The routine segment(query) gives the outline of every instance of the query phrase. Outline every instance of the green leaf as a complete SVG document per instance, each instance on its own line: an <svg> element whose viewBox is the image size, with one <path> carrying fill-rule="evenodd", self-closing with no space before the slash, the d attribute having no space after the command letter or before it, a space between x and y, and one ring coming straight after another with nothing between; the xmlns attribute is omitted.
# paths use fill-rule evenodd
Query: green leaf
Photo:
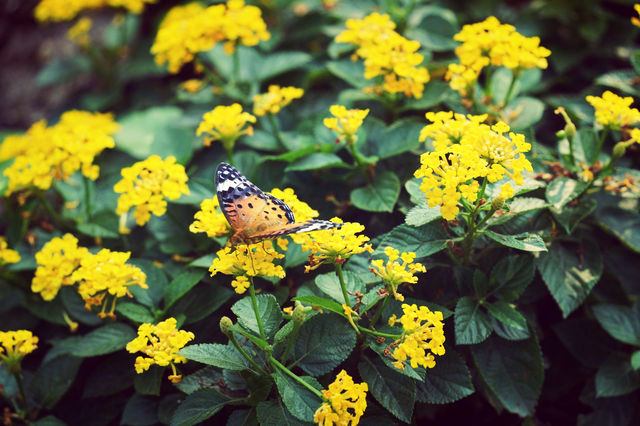
<svg viewBox="0 0 640 426"><path fill-rule="evenodd" d="M492 330L490 318L480 309L480 305L478 304L468 296L464 296L458 300L456 305L454 325L457 344L477 344L487 339L491 333Z"/></svg>
<svg viewBox="0 0 640 426"><path fill-rule="evenodd" d="M490 281L494 288L495 294L502 299L508 301L515 301L533 280L535 273L535 264L533 256L524 254L515 256L508 256L499 260L491 270Z"/></svg>
<svg viewBox="0 0 640 426"><path fill-rule="evenodd" d="M636 350L632 355L630 361L632 368L637 372L640 368L640 350Z"/></svg>
<svg viewBox="0 0 640 426"><path fill-rule="evenodd" d="M184 376L180 382L176 386L179 390L187 394L191 394L198 390L206 388L209 383L215 383L220 381L223 377L222 373L217 370L219 369L209 366L202 368L191 374Z"/></svg>
<svg viewBox="0 0 640 426"><path fill-rule="evenodd" d="M339 280L335 272L332 272L316 276L315 281L316 286L323 292L339 303L345 303ZM365 294L365 284L359 276L358 274L350 271L343 271L343 277L347 291L354 294L356 291ZM348 295L352 305L356 302L356 296L354 295Z"/></svg>
<svg viewBox="0 0 640 426"><path fill-rule="evenodd" d="M161 388L165 368L157 365L152 365L148 370L140 374L136 374L134 377L134 388L137 393L143 395L152 395L159 396Z"/></svg>
<svg viewBox="0 0 640 426"><path fill-rule="evenodd" d="M596 77L595 83L599 85L605 86L620 90L634 96L640 95L640 91L635 87L635 83L637 76L635 72L631 70L620 70L603 74L597 78Z"/></svg>
<svg viewBox="0 0 640 426"><path fill-rule="evenodd" d="M175 277L164 289L163 296L166 310L170 307L196 285L205 276L205 271L197 270L187 270Z"/></svg>
<svg viewBox="0 0 640 426"><path fill-rule="evenodd" d="M183 402L178 406L171 419L170 426L190 426L198 424L210 418L226 405L238 400L233 400L214 389L209 388L199 390L187 396Z"/></svg>
<svg viewBox="0 0 640 426"><path fill-rule="evenodd" d="M358 370L363 381L367 383L371 395L385 408L400 420L410 424L416 397L416 390L415 381L389 368L378 358L371 359L365 356L362 361L358 364Z"/></svg>
<svg viewBox="0 0 640 426"><path fill-rule="evenodd" d="M440 207L438 206L434 207L430 207L425 203L415 206L408 211L405 220L405 224L413 226L421 226L429 223L441 218Z"/></svg>
<svg viewBox="0 0 640 426"><path fill-rule="evenodd" d="M122 349L132 340L136 337L136 333L130 326L120 323L108 324L94 330L83 336L71 350L71 354L78 357L90 357L108 354Z"/></svg>
<svg viewBox="0 0 640 426"><path fill-rule="evenodd" d="M237 371L242 371L250 368L249 362L239 353L235 347L230 344L225 345L212 343L214 344L202 344L188 345L180 350L179 354L190 360L217 367Z"/></svg>
<svg viewBox="0 0 640 426"><path fill-rule="evenodd" d="M77 228L79 232L89 236L101 238L117 238L120 236L119 231L119 219L114 211L103 211L97 213L92 216L89 222L85 222L78 224Z"/></svg>
<svg viewBox="0 0 640 426"><path fill-rule="evenodd" d="M316 152L292 163L285 168L285 172L298 171L314 170L335 167L347 167L347 164L342 161L337 155L328 153L320 153Z"/></svg>
<svg viewBox="0 0 640 426"><path fill-rule="evenodd" d="M602 258L597 245L585 242L583 247L589 249L583 249L574 246L571 250L559 242L553 242L548 252L541 254L537 262L538 269L549 290L561 309L565 318L582 303L600 278L603 267Z"/></svg>
<svg viewBox="0 0 640 426"><path fill-rule="evenodd" d="M481 344L472 346L471 351L479 372L486 383L505 409L522 417L531 415L540 395L544 376L544 371L541 351L537 340L533 338L526 341L509 341L498 338L492 338Z"/></svg>
<svg viewBox="0 0 640 426"><path fill-rule="evenodd" d="M90 398L105 397L113 395L126 389L132 387L135 375L138 375L133 368L123 369L123 365L130 365L132 361L131 354L121 351L100 359L100 368L94 368L83 377L85 384L83 388L82 395L83 399Z"/></svg>
<svg viewBox="0 0 640 426"><path fill-rule="evenodd" d="M635 50L632 54L630 60L636 74L640 74L640 50Z"/></svg>
<svg viewBox="0 0 640 426"><path fill-rule="evenodd" d="M619 354L612 354L598 370L595 377L596 397L612 397L624 395L634 391L640 387L640 374L634 370L627 356Z"/></svg>
<svg viewBox="0 0 640 426"><path fill-rule="evenodd" d="M213 285L202 285L193 288L175 303L168 311L166 315L177 317L182 315L186 317L185 324L190 324L202 320L222 306L230 299L234 292L226 288Z"/></svg>
<svg viewBox="0 0 640 426"><path fill-rule="evenodd" d="M451 95L451 91L450 87L447 83L442 81L432 80L424 88L423 96L418 99L413 98L406 100L401 110L424 110L429 109L447 100Z"/></svg>
<svg viewBox="0 0 640 426"><path fill-rule="evenodd" d="M275 297L271 294L261 294L256 296L258 310L258 314L261 318L264 331L267 337L271 337L278 329L282 320L282 313ZM238 322L241 326L258 334L259 330L258 325L250 297L245 297L234 304L230 309L238 316Z"/></svg>
<svg viewBox="0 0 640 426"><path fill-rule="evenodd" d="M259 403L256 410L258 422L262 426L292 426L307 425L307 422L303 422L293 417L282 402L281 400L269 400L267 401L263 401Z"/></svg>
<svg viewBox="0 0 640 426"><path fill-rule="evenodd" d="M597 323L593 318L588 318L585 316L574 316L554 324L553 329L558 336L559 340L571 354L571 355L583 365L592 369L598 369L611 353L611 346L615 343ZM586 334L584 330L590 330Z"/></svg>
<svg viewBox="0 0 640 426"><path fill-rule="evenodd" d="M499 321L493 316L491 319L493 329L497 336L507 340L514 340L516 341L529 339L531 335L528 328L523 329L521 328L512 327L504 323Z"/></svg>
<svg viewBox="0 0 640 426"><path fill-rule="evenodd" d="M565 205L579 196L587 189L587 183L579 181L566 177L559 177L550 182L546 191L546 200L555 208L559 210Z"/></svg>
<svg viewBox="0 0 640 426"><path fill-rule="evenodd" d="M38 74L35 79L36 86L43 87L58 84L90 72L92 67L91 62L87 56L83 55L76 55L69 57L56 59L48 63Z"/></svg>
<svg viewBox="0 0 640 426"><path fill-rule="evenodd" d="M292 299L294 301L299 301L304 304L307 304L312 306L316 306L341 314L345 311L344 310L341 305L341 304L331 300L316 296L298 296Z"/></svg>
<svg viewBox="0 0 640 426"><path fill-rule="evenodd" d="M81 363L83 359L72 356L60 356L52 360L41 364L27 385L28 389L28 393L37 406L41 408L50 409L56 405L72 384L75 378Z"/></svg>
<svg viewBox="0 0 640 426"><path fill-rule="evenodd" d="M587 165L591 165L595 163L599 154L598 149L599 141L598 136L592 127L581 127L576 133L573 140L574 148L574 156L577 161L586 163Z"/></svg>
<svg viewBox="0 0 640 426"><path fill-rule="evenodd" d="M120 302L117 306L116 311L122 315L126 318L138 324L143 323L154 323L154 318L150 311L145 307L141 305L135 303L125 302Z"/></svg>
<svg viewBox="0 0 640 426"><path fill-rule="evenodd" d="M291 414L301 420L309 422L313 421L314 412L322 405L322 400L314 393L287 375L278 368L273 375L278 391L285 405ZM304 381L320 391L323 387L315 378L306 376L298 376Z"/></svg>
<svg viewBox="0 0 640 426"><path fill-rule="evenodd" d="M614 235L627 247L637 253L640 253L640 215L636 212L620 209L616 207L604 207L596 213L596 217L600 226L607 231Z"/></svg>
<svg viewBox="0 0 640 426"><path fill-rule="evenodd" d="M347 358L355 346L356 340L356 334L345 318L334 315L317 315L305 321L300 328L293 347L293 358L292 363L296 365L312 376L319 376L329 372Z"/></svg>
<svg viewBox="0 0 640 426"><path fill-rule="evenodd" d="M340 78L356 88L363 88L370 83L364 77L364 67L361 61L356 62L346 59L345 60L335 61L331 61L326 64L328 70L337 77Z"/></svg>
<svg viewBox="0 0 640 426"><path fill-rule="evenodd" d="M422 402L433 404L448 404L459 400L473 393L474 389L471 379L471 374L462 356L452 348L446 348L446 353L442 356L437 357L435 367L428 369L424 381L420 381L416 382L417 399Z"/></svg>
<svg viewBox="0 0 640 426"><path fill-rule="evenodd" d="M509 103L504 109L503 113L505 117L514 117L507 122L513 131L524 130L531 127L538 122L542 118L544 111L544 103L536 98L526 97L519 97L509 102Z"/></svg>
<svg viewBox="0 0 640 426"><path fill-rule="evenodd" d="M59 292L59 296L66 311L72 318L84 324L95 326L102 324L102 320L92 311L86 309L84 301L79 295L76 289L70 286L63 286Z"/></svg>
<svg viewBox="0 0 640 426"><path fill-rule="evenodd" d="M527 232L515 235L507 235L499 234L490 230L485 230L484 234L495 241L505 246L521 250L530 252L547 251L545 243L539 235L533 234Z"/></svg>
<svg viewBox="0 0 640 426"><path fill-rule="evenodd" d="M310 54L303 52L293 52L279 51L277 52L271 52L268 54L260 57L260 60L251 64L257 72L254 75L255 79L261 82L297 68L301 68L312 60L312 56Z"/></svg>
<svg viewBox="0 0 640 426"><path fill-rule="evenodd" d="M506 301L498 301L491 303L484 303L489 313L495 318L507 326L520 330L527 330L527 321L525 317L517 311L517 309Z"/></svg>
<svg viewBox="0 0 640 426"><path fill-rule="evenodd" d="M351 191L350 199L354 206L362 210L376 212L392 212L397 201L400 191L400 182L398 178L393 172L386 171L377 175L374 181L363 188L358 188Z"/></svg>
<svg viewBox="0 0 640 426"><path fill-rule="evenodd" d="M376 250L376 254L382 254L385 247L390 246L403 251L416 253L416 258L426 257L436 253L446 248L447 242L450 238L444 230L440 222L433 222L417 228L409 225L399 225L383 236Z"/></svg>
<svg viewBox="0 0 640 426"><path fill-rule="evenodd" d="M570 235L580 223L585 218L595 211L597 204L596 200L589 198L582 198L577 206L564 205L560 211L551 208L551 210L555 218L565 230Z"/></svg>
<svg viewBox="0 0 640 426"><path fill-rule="evenodd" d="M636 346L640 346L640 303L636 303L634 307L630 308L625 306L610 304L600 304L593 307L593 313L596 319L605 330L615 339L622 342Z"/></svg>
<svg viewBox="0 0 640 426"><path fill-rule="evenodd" d="M128 289L134 296L137 301L144 305L152 308L157 307L162 299L162 296L165 288L168 284L168 280L163 270L154 264L151 260L145 259L132 259L127 262L141 269L146 274L146 283L148 287L146 289L139 286L129 286Z"/></svg>
<svg viewBox="0 0 640 426"><path fill-rule="evenodd" d="M371 118L371 124L376 124L376 126L364 126L367 131L367 140L362 142L364 152L370 156L376 156L382 159L391 157L413 150L419 146L419 134L425 124L412 119L407 119L399 120L387 127L382 123L377 123ZM383 127L381 132L375 127Z"/></svg>
<svg viewBox="0 0 640 426"><path fill-rule="evenodd" d="M140 395L134 393L127 402L122 413L121 424L126 425L134 425L138 426L149 425L153 425L158 423L158 402L156 398Z"/></svg>
<svg viewBox="0 0 640 426"><path fill-rule="evenodd" d="M522 214L542 209L549 205L542 199L525 197L516 197L508 206L508 211L494 214L488 221L489 226L493 226L503 224Z"/></svg>
<svg viewBox="0 0 640 426"><path fill-rule="evenodd" d="M68 425L66 423L51 415L48 415L32 423L30 423L34 426L64 426Z"/></svg>
<svg viewBox="0 0 640 426"><path fill-rule="evenodd" d="M19 392L18 385L14 375L10 373L6 365L4 363L0 365L0 383L2 386L2 392L0 392L0 395L8 398L12 398L16 396Z"/></svg>

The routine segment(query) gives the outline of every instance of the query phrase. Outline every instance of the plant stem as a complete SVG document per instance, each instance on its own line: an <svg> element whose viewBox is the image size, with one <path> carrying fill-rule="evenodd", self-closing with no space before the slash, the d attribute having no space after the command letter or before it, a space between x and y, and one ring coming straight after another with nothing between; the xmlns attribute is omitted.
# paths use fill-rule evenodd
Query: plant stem
<svg viewBox="0 0 640 426"><path fill-rule="evenodd" d="M298 333L301 323L298 323L294 321L294 327L292 331L288 337L287 345L284 352L282 356L282 362L285 364L292 346L295 339Z"/></svg>
<svg viewBox="0 0 640 426"><path fill-rule="evenodd" d="M25 414L25 418L29 411L29 407L27 397L25 392L23 383L22 379L22 375L20 371L17 371L13 373L13 374L15 378L18 385L19 392L23 401L23 405Z"/></svg>
<svg viewBox="0 0 640 426"><path fill-rule="evenodd" d="M90 186L89 179L85 176L83 176L84 195L85 199L85 213L87 217L87 220L90 220L91 216L91 207Z"/></svg>
<svg viewBox="0 0 640 426"><path fill-rule="evenodd" d="M280 146L282 148L285 150L287 149L282 140L278 125L277 124L275 120L275 116L271 113L267 113L267 117L269 122L271 126L273 135Z"/></svg>
<svg viewBox="0 0 640 426"><path fill-rule="evenodd" d="M368 328L360 326L357 327L363 332L373 335L387 338L396 340L402 337L401 333L397 335L395 334L385 333L368 329Z"/></svg>
<svg viewBox="0 0 640 426"><path fill-rule="evenodd" d="M267 375L267 372L262 369L256 362L253 358L248 355L244 349L240 346L232 332L228 336L230 341L231 341L234 346L241 354L244 358L248 360L251 365L255 367L258 371L264 375Z"/></svg>
<svg viewBox="0 0 640 426"><path fill-rule="evenodd" d="M387 295L383 300L382 304L376 312L370 323L372 325L370 326L375 326L376 322L377 322L388 303L391 296L392 295Z"/></svg>
<svg viewBox="0 0 640 426"><path fill-rule="evenodd" d="M270 356L269 360L271 363L284 372L293 379L301 385L316 395L319 399L325 400L321 392L303 380L274 358Z"/></svg>
<svg viewBox="0 0 640 426"><path fill-rule="evenodd" d="M503 102L503 105L507 105L511 99L512 93L520 74L520 69L515 69L517 70L512 70L512 79L511 81Z"/></svg>
<svg viewBox="0 0 640 426"><path fill-rule="evenodd" d="M344 299L345 299L345 304L350 307L351 307L350 302L349 294L348 294L344 280L342 269L342 265L341 265L337 263L335 265L336 271L340 284Z"/></svg>
<svg viewBox="0 0 640 426"><path fill-rule="evenodd" d="M253 277L249 276L248 277L250 284L249 288L252 305L258 326L260 334L263 340L267 341L266 335L264 329L261 318L258 311L258 306L254 288Z"/></svg>
<svg viewBox="0 0 640 426"><path fill-rule="evenodd" d="M50 216L52 217L55 222L59 225L63 224L64 222L63 218L56 212L48 201L43 193L42 193L37 196L41 204L45 209Z"/></svg>
<svg viewBox="0 0 640 426"><path fill-rule="evenodd" d="M608 134L609 129L608 127L604 127L601 132L600 138L598 142L597 153L595 157L596 162L597 161L601 152L604 142L605 139Z"/></svg>

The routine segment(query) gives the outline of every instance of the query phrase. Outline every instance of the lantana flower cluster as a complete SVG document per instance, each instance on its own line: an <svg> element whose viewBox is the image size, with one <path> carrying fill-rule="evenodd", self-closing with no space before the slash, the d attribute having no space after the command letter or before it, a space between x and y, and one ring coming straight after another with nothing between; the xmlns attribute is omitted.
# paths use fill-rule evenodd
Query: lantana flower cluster
<svg viewBox="0 0 640 426"><path fill-rule="evenodd" d="M182 6L176 6L170 10L161 24L150 52L155 56L156 65L168 64L169 73L177 73L183 65L194 60L196 53L207 51L214 47L218 42L224 42L224 49L227 54L234 53L237 44L242 44L246 46L255 46L261 41L265 41L270 38L270 34L262 17L261 11L257 6L245 5L244 0L230 0L225 4L217 4L206 7L198 3L192 3Z"/></svg>
<svg viewBox="0 0 640 426"><path fill-rule="evenodd" d="M267 93L257 94L253 97L253 113L257 116L264 116L267 114L276 114L283 108L289 104L295 99L301 98L304 93L303 89L291 86L286 87L282 87L278 85L269 85Z"/></svg>
<svg viewBox="0 0 640 426"><path fill-rule="evenodd" d="M231 230L231 228L227 220L221 211L219 206L219 202L218 198L214 196L213 198L203 200L200 205L200 209L194 216L194 222L192 222L189 228L190 232L195 233L206 233L209 238L218 237L229 234Z"/></svg>
<svg viewBox="0 0 640 426"><path fill-rule="evenodd" d="M483 68L489 65L506 67L516 72L527 69L534 68L546 69L548 65L547 58L552 52L540 44L540 37L526 37L517 32L514 26L507 24L503 24L496 18L491 16L481 22L462 26L462 30L454 36L454 40L462 42L455 50L460 63L449 65L445 78L450 81L451 88L457 91L463 96L467 95L477 80Z"/></svg>
<svg viewBox="0 0 640 426"><path fill-rule="evenodd" d="M617 130L628 127L636 123L640 122L640 111L635 108L630 108L634 101L633 97L621 97L612 92L607 90L600 97L596 96L586 96L587 102L593 106L595 110L595 116L596 122L606 128Z"/></svg>
<svg viewBox="0 0 640 426"><path fill-rule="evenodd" d="M358 47L352 59L360 58L364 60L365 71L363 76L367 79L380 78L380 82L376 83L371 89L372 92L379 93L385 91L392 94L400 93L417 98L422 96L424 86L430 79L428 70L421 65L425 57L417 51L421 48L419 42L407 39L395 31L396 26L387 14L380 14L375 12L362 19L347 19L346 24L347 29L341 32L336 38L337 42L356 44Z"/></svg>
<svg viewBox="0 0 640 426"><path fill-rule="evenodd" d="M402 309L404 313L398 321L394 314L389 320L389 324L393 327L397 321L402 325L403 331L402 338L391 346L396 346L392 354L396 360L392 364L397 368L403 370L407 360L413 369L419 366L432 369L436 364L434 355L443 356L445 352L444 344L445 338L443 327L443 317L442 312L429 310L426 306L422 306L403 304Z"/></svg>
<svg viewBox="0 0 640 426"><path fill-rule="evenodd" d="M42 120L32 125L25 134L7 136L0 147L0 161L14 158L13 164L2 172L9 178L7 194L20 190L35 187L41 190L48 190L56 180L66 179L79 170L89 179L96 180L99 174L99 167L93 163L95 157L105 149L115 147L115 142L112 135L119 129L111 114L72 110L64 113L57 124L47 127L46 121Z"/></svg>
<svg viewBox="0 0 640 426"><path fill-rule="evenodd" d="M18 263L21 259L19 253L15 250L9 248L6 240L4 237L0 237L0 267L5 264L14 263Z"/></svg>
<svg viewBox="0 0 640 426"><path fill-rule="evenodd" d="M406 252L400 253L397 249L388 246L383 250L388 259L385 265L384 259L376 259L372 261L370 270L376 275L382 279L386 287L396 300L404 301L403 295L397 293L398 286L404 283L411 284L417 283L418 279L415 274L422 272L426 272L426 268L420 263L414 262L416 256L416 252ZM399 258L403 263L398 262Z"/></svg>
<svg viewBox="0 0 640 426"><path fill-rule="evenodd" d="M364 119L369 112L369 109L362 110L360 109L348 109L344 106L340 105L332 105L330 108L330 113L335 117L324 118L323 123L326 127L338 133L340 139L344 139L348 145L354 145L357 141L356 133L363 123Z"/></svg>
<svg viewBox="0 0 640 426"><path fill-rule="evenodd" d="M126 345L126 350L131 353L142 352L147 357L139 356L136 358L134 367L138 375L148 370L151 365L158 365L163 367L171 366L172 372L168 379L174 383L179 383L182 377L176 370L175 364L184 363L188 360L184 357L176 353L190 341L194 339L195 335L191 332L176 329L177 320L171 317L155 325L148 323L141 324L138 329L138 336Z"/></svg>
<svg viewBox="0 0 640 426"><path fill-rule="evenodd" d="M138 14L142 12L146 4L156 3L158 0L57 0L41 0L34 10L34 15L37 20L42 22L51 21L56 22L70 20L74 18L79 12L106 7L120 7L124 8L131 13Z"/></svg>
<svg viewBox="0 0 640 426"><path fill-rule="evenodd" d="M33 335L31 331L22 329L24 330L8 331L0 331L0 365L5 364L9 370L9 371L14 372L20 371L20 361L28 354L36 350L39 339L38 337Z"/></svg>
<svg viewBox="0 0 640 426"><path fill-rule="evenodd" d="M227 150L232 149L236 141L240 136L245 134L249 136L253 134L253 127L248 123L256 123L256 117L247 112L243 112L241 104L235 103L229 106L218 105L212 110L203 115L203 119L199 125L196 133L198 137L203 134L208 134L203 145L210 146L211 142L219 139Z"/></svg>
<svg viewBox="0 0 640 426"><path fill-rule="evenodd" d="M314 415L314 422L320 425L326 426L335 425L357 425L366 408L366 395L368 391L368 386L366 382L356 384L353 379L345 370L341 370L332 384L330 384L326 390L322 390L322 395L326 401L317 409Z"/></svg>
<svg viewBox="0 0 640 426"><path fill-rule="evenodd" d="M143 225L148 222L152 214L160 217L166 212L167 206L166 199L173 200L180 198L183 194L188 195L190 191L186 183L188 179L184 166L176 162L176 157L170 156L164 160L157 155L152 155L143 161L137 162L130 167L122 168L121 173L123 179L115 184L114 191L121 194L118 199L116 214L126 214L131 207L135 207L133 215L138 225Z"/></svg>
<svg viewBox="0 0 640 426"><path fill-rule="evenodd" d="M92 254L87 248L78 246L78 241L72 234L66 234L62 237L56 237L46 243L43 247L35 256L38 266L31 284L31 288L34 293L40 293L43 299L47 301L53 300L62 286L71 286L78 283L78 292L85 302L85 307L90 310L92 305L102 305L102 309L98 316L103 317L113 317L117 298L125 296L133 297L127 287L135 285L147 289L146 276L143 271L136 267L126 263L130 256L130 252L119 252L103 249L96 254ZM113 299L110 311L106 312L109 299Z"/></svg>
<svg viewBox="0 0 640 426"><path fill-rule="evenodd" d="M317 268L324 263L331 263L342 264L351 256L365 252L373 253L372 245L367 243L370 237L363 235L355 235L365 230L364 226L356 222L349 222L343 224L341 227L317 231L308 234L308 240L302 244L302 251L311 251L309 258L310 264L304 268L306 273ZM343 223L340 218L333 218L330 222L339 223Z"/></svg>
<svg viewBox="0 0 640 426"><path fill-rule="evenodd" d="M429 112L425 117L433 123L424 127L419 140L433 139L435 151L421 154L421 167L415 172L415 176L422 179L420 189L425 193L429 207L441 206L441 216L447 220L453 220L459 212L459 206L462 198L471 203L476 202L480 186L478 179L486 178L488 182L495 183L506 177L510 177L519 185L523 183L522 173L526 171L533 172L532 166L523 153L530 151L531 145L525 141L524 135L511 132L509 126L502 121L492 125L486 124L487 115L475 116L443 112L433 113ZM502 186L500 196L507 200L515 194L509 182Z"/></svg>

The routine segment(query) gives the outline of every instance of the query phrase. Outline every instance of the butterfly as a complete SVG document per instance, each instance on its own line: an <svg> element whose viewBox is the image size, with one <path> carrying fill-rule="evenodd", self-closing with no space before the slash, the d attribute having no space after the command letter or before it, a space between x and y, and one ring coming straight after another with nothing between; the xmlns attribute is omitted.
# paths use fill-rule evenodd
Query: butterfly
<svg viewBox="0 0 640 426"><path fill-rule="evenodd" d="M321 220L309 220L296 223L293 211L286 203L270 194L263 192L229 164L222 163L217 167L215 179L218 200L222 211L233 231L230 241L232 245L256 243L268 239L272 239L295 233L304 233L341 227L343 223L337 223Z"/></svg>

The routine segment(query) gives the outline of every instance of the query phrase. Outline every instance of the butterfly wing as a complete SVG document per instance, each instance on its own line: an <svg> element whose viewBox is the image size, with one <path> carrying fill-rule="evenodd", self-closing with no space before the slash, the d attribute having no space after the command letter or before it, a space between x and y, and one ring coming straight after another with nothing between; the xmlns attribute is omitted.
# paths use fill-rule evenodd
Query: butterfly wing
<svg viewBox="0 0 640 426"><path fill-rule="evenodd" d="M258 242L267 239L274 239L285 235L297 233L304 233L341 227L344 224L321 220L309 220L307 221L285 224L277 227L269 228L249 236L250 242Z"/></svg>

